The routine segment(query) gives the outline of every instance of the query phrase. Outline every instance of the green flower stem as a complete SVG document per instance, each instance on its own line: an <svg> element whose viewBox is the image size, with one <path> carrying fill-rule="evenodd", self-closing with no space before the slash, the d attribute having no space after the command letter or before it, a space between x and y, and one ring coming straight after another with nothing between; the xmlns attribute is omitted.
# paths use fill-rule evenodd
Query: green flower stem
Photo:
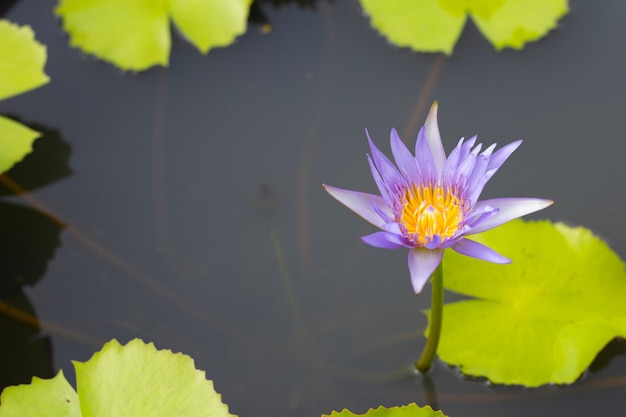
<svg viewBox="0 0 626 417"><path fill-rule="evenodd" d="M436 354L437 349L441 333L441 329L443 316L444 294L443 283L443 273L442 264L441 262L431 276L432 292L432 303L430 315L430 329L426 345L419 359L415 364L416 369L420 372L424 372L428 371Z"/></svg>

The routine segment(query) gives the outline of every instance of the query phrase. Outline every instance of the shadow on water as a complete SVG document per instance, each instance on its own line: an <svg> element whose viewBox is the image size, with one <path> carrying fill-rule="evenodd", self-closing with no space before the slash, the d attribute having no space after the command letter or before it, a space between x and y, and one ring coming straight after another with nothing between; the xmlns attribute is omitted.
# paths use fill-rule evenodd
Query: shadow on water
<svg viewBox="0 0 626 417"><path fill-rule="evenodd" d="M24 285L33 286L44 276L48 262L52 259L60 243L60 234L63 229L62 225L55 223L38 211L31 208L4 202L0 202L0 251L2 270L2 278L0 282L0 296L4 297L19 292Z"/></svg>
<svg viewBox="0 0 626 417"><path fill-rule="evenodd" d="M69 160L71 153L71 148L61 137L59 131L34 123L27 123L28 127L41 133L41 136L34 141L32 152L25 156L23 160L14 165L5 175L14 183L20 185L18 190L10 187L0 182L0 196L14 195L21 190L29 192L62 180L74 174L69 165ZM23 123L19 118L13 117L13 120Z"/></svg>
<svg viewBox="0 0 626 417"><path fill-rule="evenodd" d="M3 371L0 376L0 387L18 384L29 383L33 376L48 378L54 376L52 361L52 343L49 335L60 336L93 347L101 347L103 340L39 318L34 307L24 292L24 287L36 285L45 275L47 267L60 245L60 234L68 227L65 223L54 216L29 193L43 186L48 186L72 175L68 162L71 148L60 136L58 131L36 124L26 124L43 135L33 142L33 151L9 170L0 176L0 195L5 200L0 202L0 263L3 272L0 281L0 331L5 337L1 348L0 367ZM16 197L27 205L12 203Z"/></svg>
<svg viewBox="0 0 626 417"><path fill-rule="evenodd" d="M32 377L50 378L54 376L55 371L52 362L52 345L50 337L43 332L36 317L36 312L25 294L19 290L7 295L3 294L0 298L0 330L3 336L3 341L0 345L0 366L2 370L0 374L0 390L7 386L30 383Z"/></svg>
<svg viewBox="0 0 626 417"><path fill-rule="evenodd" d="M264 12L265 7L270 6L277 8L284 6L295 4L302 8L315 10L320 2L331 2L334 0L255 0L251 6L248 19L249 23L270 27L271 23L265 11Z"/></svg>
<svg viewBox="0 0 626 417"><path fill-rule="evenodd" d="M53 374L51 338L45 332L67 334L65 329L49 326L38 319L36 312L23 290L25 286L34 286L42 279L51 260L60 244L60 235L65 225L53 221L39 210L6 201L10 196L54 183L72 174L67 163L71 148L59 137L58 132L39 125L28 125L43 134L35 141L31 153L0 177L0 195L6 198L0 202L0 262L2 273L0 280L0 331L4 341L0 348L0 369L0 387L30 382L32 376L51 378ZM15 184L18 180L23 186L11 189L7 184Z"/></svg>
<svg viewBox="0 0 626 417"><path fill-rule="evenodd" d="M626 339L614 339L605 346L598 354L588 369L591 373L595 373L599 372L609 366L612 360L619 356L624 356L626 353Z"/></svg>
<svg viewBox="0 0 626 417"><path fill-rule="evenodd" d="M3 0L0 4L0 17L2 16L9 11L12 7L16 5L19 0Z"/></svg>

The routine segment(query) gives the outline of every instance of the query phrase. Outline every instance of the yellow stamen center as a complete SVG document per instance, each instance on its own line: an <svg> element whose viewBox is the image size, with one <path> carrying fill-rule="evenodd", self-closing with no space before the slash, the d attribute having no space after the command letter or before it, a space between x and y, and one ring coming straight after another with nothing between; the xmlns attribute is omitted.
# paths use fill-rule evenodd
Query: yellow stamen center
<svg viewBox="0 0 626 417"><path fill-rule="evenodd" d="M443 240L454 235L457 231L463 219L463 199L458 196L458 191L451 187L431 186L420 186L409 187L404 195L404 206L400 216L400 221L406 228L409 238L419 246L424 246L437 235Z"/></svg>

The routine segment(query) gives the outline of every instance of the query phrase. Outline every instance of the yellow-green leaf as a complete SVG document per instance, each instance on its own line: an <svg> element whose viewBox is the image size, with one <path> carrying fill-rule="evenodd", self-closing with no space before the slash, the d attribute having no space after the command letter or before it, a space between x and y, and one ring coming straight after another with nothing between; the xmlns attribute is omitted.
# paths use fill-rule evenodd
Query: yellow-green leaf
<svg viewBox="0 0 626 417"><path fill-rule="evenodd" d="M54 12L63 18L63 28L69 33L71 45L81 48L85 52L93 54L104 60L112 63L124 70L143 70L155 65L167 66L171 44L168 13L169 0L60 0L59 5Z"/></svg>
<svg viewBox="0 0 626 417"><path fill-rule="evenodd" d="M487 19L491 17L507 0L439 0L439 4L447 11L451 14L456 15L463 15L469 12Z"/></svg>
<svg viewBox="0 0 626 417"><path fill-rule="evenodd" d="M391 42L397 46L408 47L421 52L443 52L450 55L460 35L466 20L466 13L457 15L451 14L442 8L438 0L422 0L418 1L412 0L360 0L362 6L366 13L370 16L371 24L375 28Z"/></svg>
<svg viewBox="0 0 626 417"><path fill-rule="evenodd" d="M475 13L471 16L483 34L494 46L498 50L508 47L516 49L522 49L526 43L540 39L557 26L557 21L568 13L568 0L507 0L500 8L487 18Z"/></svg>
<svg viewBox="0 0 626 417"><path fill-rule="evenodd" d="M38 87L47 83L49 78L44 71L47 56L46 47L35 40L34 33L29 26L19 26L5 20L0 20L0 99L7 98Z"/></svg>
<svg viewBox="0 0 626 417"><path fill-rule="evenodd" d="M230 45L237 36L245 32L251 0L61 0L55 12L63 18L63 28L69 33L71 45L75 46L106 61L110 62L124 70L144 70L155 65L167 66L171 47L170 16L185 37L203 53L207 53L212 47Z"/></svg>
<svg viewBox="0 0 626 417"><path fill-rule="evenodd" d="M168 350L157 350L152 343L146 344L138 338L123 346L115 340L109 342L86 363L74 362L77 380L77 389L81 403L82 417L117 416L139 416L162 417L180 416L195 417L232 417L226 405L222 403L221 396L215 392L212 381L206 380L204 371L195 370L193 359L181 353L175 354Z"/></svg>
<svg viewBox="0 0 626 417"><path fill-rule="evenodd" d="M568 12L568 0L389 0L385 1L375 0L360 0L362 7L370 17L372 25L391 42L399 46L407 46L419 52L443 52L450 55L461 33L468 15L472 16L479 29L497 50L507 47L520 49L527 43L545 36L547 32L556 27L558 20Z"/></svg>
<svg viewBox="0 0 626 417"><path fill-rule="evenodd" d="M180 30L202 53L206 54L211 48L230 45L237 37L245 32L248 14L252 0L215 0L211 1L201 0L171 0L171 15L174 22Z"/></svg>
<svg viewBox="0 0 626 417"><path fill-rule="evenodd" d="M0 399L0 417L77 417L132 416L167 417L175 416L196 417L235 417L228 412L228 408L221 400L221 395L214 390L213 382L205 378L205 372L195 369L193 359L186 355L165 350L157 350L152 343L147 344L136 338L122 347L115 339L109 342L86 363L75 362L78 395L67 382L61 371L55 378L48 380L33 378L32 384L9 387L4 390Z"/></svg>
<svg viewBox="0 0 626 417"><path fill-rule="evenodd" d="M554 224L548 221L530 222L515 220L497 228L471 237L513 260L511 264L499 265L467 257L447 250L444 259L444 285L448 289L477 299L445 304L442 333L438 353L442 361L459 367L465 374L487 378L496 383L532 386L572 383L581 375L601 349L615 337L626 337L626 273L623 262L604 242L582 227L573 228L560 223Z"/></svg>
<svg viewBox="0 0 626 417"><path fill-rule="evenodd" d="M62 371L60 371L53 379L42 379L34 377L31 383L27 385L11 386L4 389L0 398L0 417L81 417L81 414L77 394L65 378Z"/></svg>
<svg viewBox="0 0 626 417"><path fill-rule="evenodd" d="M430 406L420 407L413 403L405 406L399 406L387 408L381 406L376 409L370 409L364 414L356 414L346 409L339 412L334 411L329 415L322 415L322 417L447 417L440 411L434 411Z"/></svg>
<svg viewBox="0 0 626 417"><path fill-rule="evenodd" d="M0 174L5 172L11 168L14 164L22 160L22 158L32 151L32 145L35 139L39 137L40 133L29 128L19 123L5 117L0 116Z"/></svg>

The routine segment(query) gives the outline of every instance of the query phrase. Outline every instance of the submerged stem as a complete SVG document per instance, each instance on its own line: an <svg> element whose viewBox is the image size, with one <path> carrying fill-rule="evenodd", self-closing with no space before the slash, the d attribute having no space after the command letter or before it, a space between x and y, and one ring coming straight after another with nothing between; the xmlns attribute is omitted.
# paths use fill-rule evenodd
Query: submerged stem
<svg viewBox="0 0 626 417"><path fill-rule="evenodd" d="M443 313L444 296L443 283L443 273L442 264L441 262L431 276L432 292L432 303L430 317L429 333L426 345L419 359L415 364L416 369L421 372L428 371L436 354L441 332Z"/></svg>

